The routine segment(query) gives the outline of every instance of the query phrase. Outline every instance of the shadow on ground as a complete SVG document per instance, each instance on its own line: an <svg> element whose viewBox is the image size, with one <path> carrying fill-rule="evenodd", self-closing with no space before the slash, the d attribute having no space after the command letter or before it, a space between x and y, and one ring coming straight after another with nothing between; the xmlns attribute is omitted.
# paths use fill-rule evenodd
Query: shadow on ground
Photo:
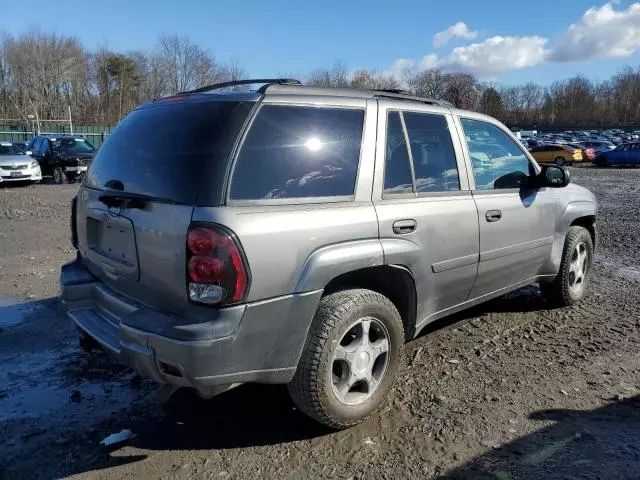
<svg viewBox="0 0 640 480"><path fill-rule="evenodd" d="M552 308L545 300L540 292L539 286L536 284L526 286L495 299L460 312L435 321L429 324L420 332L419 338L434 332L477 317L482 317L490 313L515 313L532 312L548 310Z"/></svg>
<svg viewBox="0 0 640 480"><path fill-rule="evenodd" d="M506 480L511 479L589 479L640 478L640 396L622 400L592 411L555 410L539 411L529 416L533 419L554 421L553 425L516 440L477 458L465 465L448 473L442 479Z"/></svg>

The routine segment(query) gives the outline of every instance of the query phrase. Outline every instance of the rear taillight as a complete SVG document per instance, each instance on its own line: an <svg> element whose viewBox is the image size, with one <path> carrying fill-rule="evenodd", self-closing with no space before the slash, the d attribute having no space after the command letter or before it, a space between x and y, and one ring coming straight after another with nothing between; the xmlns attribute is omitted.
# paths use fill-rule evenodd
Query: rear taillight
<svg viewBox="0 0 640 480"><path fill-rule="evenodd" d="M189 231L187 237L187 267L189 299L195 302L221 306L241 302L245 296L248 285L248 273L241 249L233 234L222 227L195 225Z"/></svg>
<svg viewBox="0 0 640 480"><path fill-rule="evenodd" d="M71 207L70 225L71 233L71 238L72 244L76 249L78 246L77 223L77 197L72 198Z"/></svg>

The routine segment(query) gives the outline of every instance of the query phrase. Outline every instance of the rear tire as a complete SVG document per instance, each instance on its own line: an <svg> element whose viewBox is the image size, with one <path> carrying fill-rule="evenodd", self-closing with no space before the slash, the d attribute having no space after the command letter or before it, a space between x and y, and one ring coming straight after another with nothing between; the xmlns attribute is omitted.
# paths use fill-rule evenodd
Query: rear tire
<svg viewBox="0 0 640 480"><path fill-rule="evenodd" d="M53 171L53 175L54 183L59 184L66 184L67 182L67 178L66 174L62 168L63 167L55 167Z"/></svg>
<svg viewBox="0 0 640 480"><path fill-rule="evenodd" d="M564 166L565 164L566 163L564 158L562 157L557 157L554 162L556 166Z"/></svg>
<svg viewBox="0 0 640 480"><path fill-rule="evenodd" d="M584 296L593 260L593 241L588 230L579 226L572 226L566 235L560 269L556 277L551 283L541 283L540 288L543 295L552 306L559 307L570 306L581 300Z"/></svg>
<svg viewBox="0 0 640 480"><path fill-rule="evenodd" d="M397 310L388 298L376 292L363 289L353 289L330 294L322 298L315 314L297 370L288 388L292 399L299 409L318 422L334 429L344 429L362 422L379 408L392 386L399 368L404 348L404 333L402 320Z"/></svg>

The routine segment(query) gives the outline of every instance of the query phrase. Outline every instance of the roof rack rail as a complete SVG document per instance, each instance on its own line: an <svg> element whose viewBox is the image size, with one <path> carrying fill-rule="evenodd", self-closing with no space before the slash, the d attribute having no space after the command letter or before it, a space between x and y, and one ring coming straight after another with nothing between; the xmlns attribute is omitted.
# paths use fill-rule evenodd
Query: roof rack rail
<svg viewBox="0 0 640 480"><path fill-rule="evenodd" d="M410 96L411 92L407 90L397 89L376 89L375 92L381 92L395 94L407 95Z"/></svg>
<svg viewBox="0 0 640 480"><path fill-rule="evenodd" d="M449 108L454 106L453 104L445 100L440 100L424 97L416 96L407 91L396 89L379 89L372 92L378 97L390 98L402 100L416 101L428 104L440 106Z"/></svg>
<svg viewBox="0 0 640 480"><path fill-rule="evenodd" d="M249 79L232 81L219 83L210 85L187 91L180 92L179 94L186 94L201 93L213 90L221 89L234 86L257 84L267 84L290 85L302 85L301 82L295 79L278 78L276 79Z"/></svg>

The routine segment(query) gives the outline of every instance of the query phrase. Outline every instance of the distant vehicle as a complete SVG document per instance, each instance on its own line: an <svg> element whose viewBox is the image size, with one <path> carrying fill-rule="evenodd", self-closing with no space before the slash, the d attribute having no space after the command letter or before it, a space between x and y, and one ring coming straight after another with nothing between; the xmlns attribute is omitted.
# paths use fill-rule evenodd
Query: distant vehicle
<svg viewBox="0 0 640 480"><path fill-rule="evenodd" d="M595 164L599 166L628 165L640 165L640 143L628 143L619 146L614 149L607 152L603 152L598 155L595 160Z"/></svg>
<svg viewBox="0 0 640 480"><path fill-rule="evenodd" d="M596 155L600 153L607 152L616 148L614 144L608 141L590 140L591 141L581 142L587 147L593 149Z"/></svg>
<svg viewBox="0 0 640 480"><path fill-rule="evenodd" d="M526 139L521 139L521 143L528 149L530 150L532 148L539 146L540 143L536 140L535 140L528 138L524 138Z"/></svg>
<svg viewBox="0 0 640 480"><path fill-rule="evenodd" d="M540 163L553 163L558 166L562 166L567 164L571 164L575 162L582 162L584 159L583 154L581 149L576 149L564 144L553 144L549 145L543 145L532 149L531 152L532 156Z"/></svg>
<svg viewBox="0 0 640 480"><path fill-rule="evenodd" d="M49 136L38 136L33 144L33 156L40 164L43 174L52 176L55 182L59 184L76 181L81 178L87 170L96 152L95 147L86 140L78 137L64 135L55 137Z"/></svg>
<svg viewBox="0 0 640 480"><path fill-rule="evenodd" d="M581 150L583 155L583 159L589 161L593 161L595 158L595 151L592 147L588 147L582 142L580 143L573 143L567 144L568 146L577 150Z"/></svg>
<svg viewBox="0 0 640 480"><path fill-rule="evenodd" d="M522 131L515 132L516 137L520 139L523 139L534 138L538 135L538 131L536 130L520 130Z"/></svg>
<svg viewBox="0 0 640 480"><path fill-rule="evenodd" d="M41 169L38 162L31 157L21 148L12 144L11 142L0 142L0 183L9 182L26 181L36 183L42 179Z"/></svg>

